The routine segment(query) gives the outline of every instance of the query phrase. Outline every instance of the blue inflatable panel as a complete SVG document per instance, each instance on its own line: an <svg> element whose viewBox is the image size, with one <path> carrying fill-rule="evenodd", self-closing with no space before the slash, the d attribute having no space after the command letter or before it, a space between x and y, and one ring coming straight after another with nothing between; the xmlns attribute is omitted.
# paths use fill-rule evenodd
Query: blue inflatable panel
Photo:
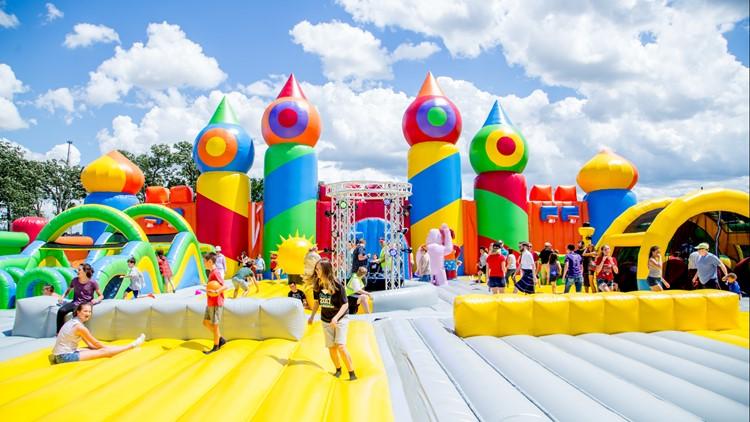
<svg viewBox="0 0 750 422"><path fill-rule="evenodd" d="M633 191L622 189L608 189L588 193L586 197L588 203L589 219L591 226L595 228L595 232L592 238L592 243L597 243L598 241L614 220L627 209L637 203L636 195Z"/></svg>
<svg viewBox="0 0 750 422"><path fill-rule="evenodd" d="M84 204L97 204L109 206L119 210L123 210L139 203L138 198L134 195L115 192L95 192L89 194L84 200ZM96 221L88 221L83 223L83 235L96 239L105 231L107 224Z"/></svg>
<svg viewBox="0 0 750 422"><path fill-rule="evenodd" d="M564 223L569 221L571 216L580 217L580 213L578 207L579 206L562 206L561 209L561 219Z"/></svg>
<svg viewBox="0 0 750 422"><path fill-rule="evenodd" d="M542 206L540 209L540 219L541 221L545 221L547 220L549 216L559 216L558 211L558 207L556 206Z"/></svg>

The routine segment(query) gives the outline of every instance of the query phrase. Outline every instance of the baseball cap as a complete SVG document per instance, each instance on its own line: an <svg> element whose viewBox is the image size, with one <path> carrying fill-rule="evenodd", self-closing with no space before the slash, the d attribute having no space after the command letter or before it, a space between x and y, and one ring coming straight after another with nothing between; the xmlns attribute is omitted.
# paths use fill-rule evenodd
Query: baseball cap
<svg viewBox="0 0 750 422"><path fill-rule="evenodd" d="M695 247L696 250L705 249L707 250L710 249L708 243L704 242L700 243Z"/></svg>
<svg viewBox="0 0 750 422"><path fill-rule="evenodd" d="M502 247L502 243L498 242L494 242L492 245L493 248L500 248Z"/></svg>

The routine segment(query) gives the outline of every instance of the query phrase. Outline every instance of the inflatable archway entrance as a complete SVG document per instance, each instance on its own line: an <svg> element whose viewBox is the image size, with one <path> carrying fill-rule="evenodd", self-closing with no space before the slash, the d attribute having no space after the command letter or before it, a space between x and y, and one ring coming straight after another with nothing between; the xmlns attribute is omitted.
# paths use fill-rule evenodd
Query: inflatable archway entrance
<svg viewBox="0 0 750 422"><path fill-rule="evenodd" d="M741 191L722 189L701 190L675 199L664 198L648 201L635 205L627 210L615 220L598 242L597 247L607 244L613 247L640 247L637 264L637 278L642 281L646 278L648 271L647 265L649 248L654 245L659 246L662 251L666 251L670 241L679 227L694 216L704 213L717 211L732 212L744 217L750 217L750 194Z"/></svg>

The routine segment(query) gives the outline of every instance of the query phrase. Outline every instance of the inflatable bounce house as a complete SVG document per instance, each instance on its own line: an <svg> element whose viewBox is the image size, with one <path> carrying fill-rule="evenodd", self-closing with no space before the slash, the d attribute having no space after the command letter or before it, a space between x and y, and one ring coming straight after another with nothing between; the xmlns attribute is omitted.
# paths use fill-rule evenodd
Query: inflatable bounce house
<svg viewBox="0 0 750 422"><path fill-rule="evenodd" d="M460 112L429 73L417 96L405 111L401 125L408 146L406 183L355 181L327 185L318 180L315 146L322 133L322 119L292 75L262 116L261 129L266 143L263 202L251 203L248 173L254 161L254 142L240 125L226 98L196 137L193 157L200 171L197 186L145 187L142 171L116 150L91 162L80 175L88 194L84 202L48 220L31 216L14 221L11 232L0 232L0 416L9 421L79 419L83 416L97 420L416 421L564 420L578 421L669 420L746 420L750 411L750 348L747 299L727 290L692 290L686 261L696 244L704 241L737 276L746 292L750 246L750 200L749 193L724 189L699 190L680 197L638 201L632 189L639 180L635 164L607 149L599 152L578 171L577 186L527 185L523 172L531 159L529 143L497 101L469 145L469 160L476 175L472 201L463 198L458 140L463 128ZM362 298L350 297L347 321L346 343L357 379L335 377L334 348L326 350L324 328L309 317L314 295L309 286L300 286L308 303L291 296L286 281L263 280L259 289L235 298L227 290L220 330L227 343L214 353L204 354L213 344L212 334L204 326L206 266L201 254L220 248L227 260L227 279L239 268L241 253L273 263L290 277L303 274L305 256L314 243L348 277L354 243L365 238L367 256L398 261L398 281L366 296L374 312L365 314ZM487 286L460 275L476 273L479 248L501 240L511 249L529 240L539 250L546 241L560 251L581 240L611 246L620 263L619 284L624 292L515 295L489 293ZM70 285L78 264L90 263L104 296L85 325L102 343L127 344L143 332L146 343L111 358L51 364L48 356L55 340L58 299L41 294L45 284L61 295ZM653 293L645 282L649 247L658 245L667 256L664 275L673 288ZM145 278L144 295L136 299L127 294L127 261L133 258ZM423 244L428 248L432 283L417 281L415 253ZM155 255L164 252L173 271L176 292L167 294ZM398 203L384 193L386 184L398 185ZM360 196L340 199L346 187L356 189ZM65 234L82 223L82 235Z"/></svg>

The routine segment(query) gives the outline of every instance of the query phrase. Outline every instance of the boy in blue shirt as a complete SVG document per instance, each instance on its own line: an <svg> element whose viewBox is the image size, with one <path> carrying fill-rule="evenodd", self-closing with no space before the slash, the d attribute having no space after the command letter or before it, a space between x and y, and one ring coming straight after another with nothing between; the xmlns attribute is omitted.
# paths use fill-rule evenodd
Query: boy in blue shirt
<svg viewBox="0 0 750 422"><path fill-rule="evenodd" d="M728 289L729 291L737 294L741 297L743 296L742 295L740 287L738 282L737 281L737 277L735 273L728 273L723 279L727 284Z"/></svg>

